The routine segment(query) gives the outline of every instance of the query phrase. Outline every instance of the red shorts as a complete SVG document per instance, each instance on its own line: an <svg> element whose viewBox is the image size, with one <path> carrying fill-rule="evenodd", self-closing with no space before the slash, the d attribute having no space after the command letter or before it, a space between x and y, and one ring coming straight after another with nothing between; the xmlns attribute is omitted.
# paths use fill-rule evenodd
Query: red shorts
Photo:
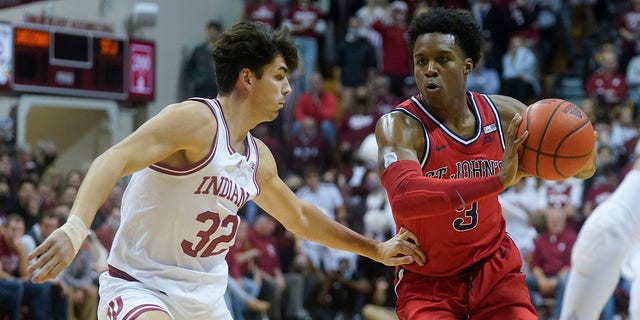
<svg viewBox="0 0 640 320"><path fill-rule="evenodd" d="M531 303L528 289L525 280L525 275L520 272L521 260L518 250L510 237L506 237L494 255L482 260L458 275L447 277L431 277L399 269L396 286L397 300L397 313L400 320L442 319L521 320L538 319L535 309Z"/></svg>

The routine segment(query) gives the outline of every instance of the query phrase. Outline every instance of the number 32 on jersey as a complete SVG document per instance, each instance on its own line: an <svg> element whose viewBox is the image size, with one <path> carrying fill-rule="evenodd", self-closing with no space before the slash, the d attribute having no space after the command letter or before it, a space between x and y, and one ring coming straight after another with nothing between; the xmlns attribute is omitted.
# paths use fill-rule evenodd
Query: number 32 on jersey
<svg viewBox="0 0 640 320"><path fill-rule="evenodd" d="M200 230L196 235L199 239L195 243L185 240L182 241L181 246L184 252L191 257L198 257L205 258L222 253L233 243L239 223L239 219L237 215L227 215L222 220L219 214L210 211L206 211L197 215L196 220L200 222L204 225L210 224L208 228ZM215 250L219 247L221 249Z"/></svg>

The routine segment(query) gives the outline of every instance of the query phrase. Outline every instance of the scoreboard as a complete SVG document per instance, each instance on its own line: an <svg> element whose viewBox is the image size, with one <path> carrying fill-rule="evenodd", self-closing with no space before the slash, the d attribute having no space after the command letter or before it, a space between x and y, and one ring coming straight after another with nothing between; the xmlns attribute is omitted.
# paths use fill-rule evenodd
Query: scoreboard
<svg viewBox="0 0 640 320"><path fill-rule="evenodd" d="M123 35L53 26L49 25L25 24L8 25L0 25L0 43L10 44L9 60L13 62L9 65L8 80L4 85L16 92L32 92L122 100L143 101L151 101L154 97L154 74L155 48L153 42L135 40ZM130 47L139 48L141 45L145 49L143 54L131 51ZM132 68L136 69L136 80L132 79ZM0 44L0 55L8 55L2 52ZM140 59L144 62L141 69ZM3 84L0 78L0 87ZM133 86L132 81L137 81Z"/></svg>

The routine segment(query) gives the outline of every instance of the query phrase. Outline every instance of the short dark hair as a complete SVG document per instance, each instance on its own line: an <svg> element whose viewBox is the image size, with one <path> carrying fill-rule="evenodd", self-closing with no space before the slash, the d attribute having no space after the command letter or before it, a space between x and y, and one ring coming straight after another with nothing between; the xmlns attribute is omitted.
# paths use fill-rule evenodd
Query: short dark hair
<svg viewBox="0 0 640 320"><path fill-rule="evenodd" d="M214 46L213 57L215 65L216 77L220 93L227 94L232 92L239 73L244 67L252 71L261 79L263 72L263 67L272 62L278 55L282 55L290 73L298 67L298 55L297 50L289 31L285 28L275 31L265 24L260 22L246 21L240 21L222 34Z"/></svg>
<svg viewBox="0 0 640 320"><path fill-rule="evenodd" d="M222 32L223 28L222 24L218 21L216 20L212 20L207 23L207 29L216 29L218 32Z"/></svg>
<svg viewBox="0 0 640 320"><path fill-rule="evenodd" d="M413 19L409 27L408 33L409 37L409 47L412 53L418 36L429 33L438 33L454 35L456 44L464 51L468 58L472 60L474 65L480 60L483 39L481 30L470 13L464 10L439 7L434 7L425 12L420 14Z"/></svg>

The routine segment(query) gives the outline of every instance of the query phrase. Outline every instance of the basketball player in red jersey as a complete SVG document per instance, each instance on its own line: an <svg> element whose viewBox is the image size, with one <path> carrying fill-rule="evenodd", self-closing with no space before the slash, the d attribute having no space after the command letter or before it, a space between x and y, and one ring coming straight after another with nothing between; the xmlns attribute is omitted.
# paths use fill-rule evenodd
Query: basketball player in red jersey
<svg viewBox="0 0 640 320"><path fill-rule="evenodd" d="M403 102L379 120L375 133L379 148L379 168L383 184L388 193L397 226L406 228L414 233L427 256L425 266L411 264L399 267L396 278L397 312L400 319L538 319L525 283L525 275L520 273L521 259L517 248L507 234L497 195L527 174L519 169L517 150L529 133L516 137L517 127L521 121L520 112L527 106L511 97L466 92L466 77L480 58L482 39L481 32L468 13L451 9L433 8L413 19L408 32L414 65L414 74L419 90L418 94ZM584 178L592 175L595 167L593 160L577 175Z"/></svg>
<svg viewBox="0 0 640 320"><path fill-rule="evenodd" d="M274 157L264 143L251 135L250 130L260 123L275 119L291 91L287 73L297 67L298 55L293 41L286 31L274 31L264 24L244 21L238 23L221 35L213 52L219 93L216 99L195 98L168 106L127 137L94 160L79 190L67 223L55 231L30 254L30 259L37 258L30 270L35 272L34 282L42 282L57 276L73 259L84 239L99 207L109 194L120 177L133 174L123 197L122 220L109 255L109 270L100 276L100 301L98 316L99 320L148 319L232 320L223 298L227 286L228 268L225 259L229 247L233 245L239 221L238 210L251 199L264 210L270 213L294 234L327 246L360 254L391 266L415 262L423 264L424 256L411 233L404 231L383 243L362 236L332 220L315 207L299 199L278 176Z"/></svg>

